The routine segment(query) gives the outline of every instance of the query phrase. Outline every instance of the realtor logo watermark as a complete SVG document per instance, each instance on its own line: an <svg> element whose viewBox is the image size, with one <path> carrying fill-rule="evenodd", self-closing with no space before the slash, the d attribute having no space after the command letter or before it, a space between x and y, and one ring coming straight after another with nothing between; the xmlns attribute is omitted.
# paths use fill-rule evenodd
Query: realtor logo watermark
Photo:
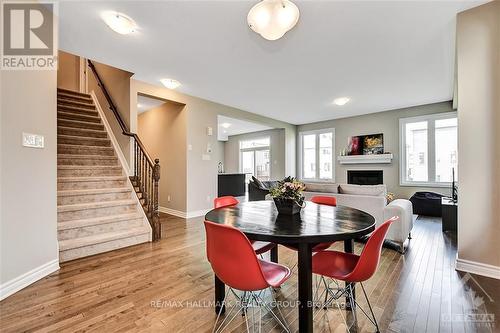
<svg viewBox="0 0 500 333"><path fill-rule="evenodd" d="M4 70L57 70L57 44L56 31L57 3L53 2L9 1L2 1L2 48L0 68Z"/></svg>

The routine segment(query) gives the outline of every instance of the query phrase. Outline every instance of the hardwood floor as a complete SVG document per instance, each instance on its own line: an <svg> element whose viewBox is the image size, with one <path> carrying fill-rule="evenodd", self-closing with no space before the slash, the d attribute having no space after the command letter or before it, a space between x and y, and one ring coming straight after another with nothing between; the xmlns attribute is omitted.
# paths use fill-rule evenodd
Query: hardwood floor
<svg viewBox="0 0 500 333"><path fill-rule="evenodd" d="M84 331L107 332L210 332L215 319L214 311L210 303L213 299L213 275L205 256L203 218L188 220L162 215L164 238L160 242L143 244L65 263L59 271L0 302L0 332L36 331L41 332L71 332ZM415 224L409 249L403 256L392 250L384 249L378 272L365 286L370 298L382 332L499 332L500 281L459 273L454 270L455 241L442 233L439 219L421 218ZM351 332L374 332L373 328L358 310L357 328L351 312L333 308L316 311L315 332L347 332L345 318ZM297 296L296 274L276 293L279 300L293 302ZM297 331L296 308L286 307L281 310L291 328ZM296 253L281 247L279 251L280 262L292 266L296 258ZM268 313L263 320L263 332L280 332ZM238 316L231 325L231 331L245 331L243 316ZM361 251L363 244L356 243L356 253ZM362 293L358 291L358 300L362 301ZM476 322L479 318L486 322Z"/></svg>

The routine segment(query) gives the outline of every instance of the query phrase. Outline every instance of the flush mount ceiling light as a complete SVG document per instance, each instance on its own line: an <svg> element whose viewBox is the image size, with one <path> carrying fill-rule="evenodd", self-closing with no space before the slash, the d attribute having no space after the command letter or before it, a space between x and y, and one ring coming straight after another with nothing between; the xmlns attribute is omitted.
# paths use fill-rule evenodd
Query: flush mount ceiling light
<svg viewBox="0 0 500 333"><path fill-rule="evenodd" d="M232 125L229 123L222 123L221 125L222 127L227 129L228 128Z"/></svg>
<svg viewBox="0 0 500 333"><path fill-rule="evenodd" d="M128 16L124 14L113 11L106 11L101 14L101 17L109 28L118 33L124 35L132 33L136 31L138 27L134 20Z"/></svg>
<svg viewBox="0 0 500 333"><path fill-rule="evenodd" d="M332 102L337 105L342 106L349 102L350 100L350 98L348 97L339 97L341 98L337 98Z"/></svg>
<svg viewBox="0 0 500 333"><path fill-rule="evenodd" d="M288 0L263 0L252 7L248 13L247 20L249 27L264 38L268 40L277 40L294 27L298 21L300 13L298 8L295 4Z"/></svg>
<svg viewBox="0 0 500 333"><path fill-rule="evenodd" d="M162 79L160 80L163 85L167 88L170 89L175 89L182 85L181 84L180 82L174 79L173 79L165 78L167 79Z"/></svg>

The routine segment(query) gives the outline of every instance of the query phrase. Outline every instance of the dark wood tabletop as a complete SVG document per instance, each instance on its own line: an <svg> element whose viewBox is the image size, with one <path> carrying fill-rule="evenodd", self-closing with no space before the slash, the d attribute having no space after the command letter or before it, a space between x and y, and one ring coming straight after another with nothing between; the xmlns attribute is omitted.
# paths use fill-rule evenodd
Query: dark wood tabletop
<svg viewBox="0 0 500 333"><path fill-rule="evenodd" d="M290 216L279 214L273 201L256 201L241 203L235 206L215 209L206 214L205 219L212 222L229 225L238 228L251 240L269 241L278 244L296 244L298 259L299 332L313 332L312 284L312 249L314 245L323 242L344 241L344 252L353 252L353 240L370 233L375 229L375 220L373 216L360 210L343 206L335 206L319 205L308 201L300 214ZM225 294L225 284L215 276L215 296L216 304L221 304ZM277 246L271 253L271 260L278 262ZM220 309L217 305L216 312Z"/></svg>
<svg viewBox="0 0 500 333"><path fill-rule="evenodd" d="M241 203L235 206L215 209L206 214L205 219L212 222L234 226L246 234L249 239L254 240L269 241L282 244L295 243L315 243L335 241L356 238L368 234L374 230L375 220L373 216L360 210L344 206L335 207L306 202L306 206L298 215L282 215L278 213L273 201L256 201Z"/></svg>

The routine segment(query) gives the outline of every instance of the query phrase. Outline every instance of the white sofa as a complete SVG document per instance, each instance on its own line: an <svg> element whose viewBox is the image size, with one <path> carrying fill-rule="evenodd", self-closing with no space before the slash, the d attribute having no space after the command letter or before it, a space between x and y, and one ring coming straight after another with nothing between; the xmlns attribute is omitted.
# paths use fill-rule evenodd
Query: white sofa
<svg viewBox="0 0 500 333"><path fill-rule="evenodd" d="M413 213L411 201L404 199L397 199L387 204L387 190L385 185L366 185L336 184L306 183L306 190L303 192L307 200L316 195L323 195L336 197L338 205L342 205L355 208L366 212L375 217L377 226L393 216L398 216L399 220L390 227L386 239L392 241L396 245L399 252L404 253L406 249L413 225Z"/></svg>

